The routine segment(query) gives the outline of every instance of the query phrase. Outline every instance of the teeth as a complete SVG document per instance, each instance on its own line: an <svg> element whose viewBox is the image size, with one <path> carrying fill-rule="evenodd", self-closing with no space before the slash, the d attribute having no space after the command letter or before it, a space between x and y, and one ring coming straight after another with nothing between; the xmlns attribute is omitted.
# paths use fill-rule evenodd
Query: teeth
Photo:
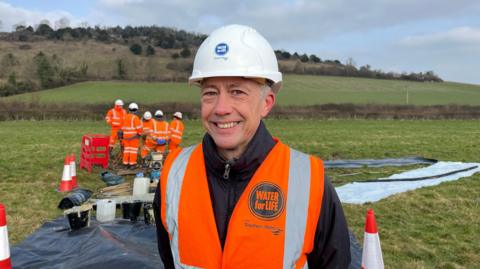
<svg viewBox="0 0 480 269"><path fill-rule="evenodd" d="M222 129L232 128L233 127L237 125L239 123L237 122L231 122L229 123L217 123L217 126Z"/></svg>

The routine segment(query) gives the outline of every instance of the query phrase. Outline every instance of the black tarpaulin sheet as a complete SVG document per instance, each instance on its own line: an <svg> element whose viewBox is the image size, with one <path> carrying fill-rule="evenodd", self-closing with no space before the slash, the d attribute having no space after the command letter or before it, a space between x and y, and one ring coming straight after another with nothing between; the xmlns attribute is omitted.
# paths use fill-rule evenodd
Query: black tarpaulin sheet
<svg viewBox="0 0 480 269"><path fill-rule="evenodd" d="M405 157L403 158L376 159L370 159L348 160L328 160L324 161L325 168L351 168L374 167L397 166L402 166L418 164L433 164L438 161L434 159L430 159L422 157Z"/></svg>
<svg viewBox="0 0 480 269"><path fill-rule="evenodd" d="M102 225L92 218L90 227L86 227L76 231L70 231L67 218L62 217L45 224L38 230L18 245L11 248L11 261L14 269L38 269L42 268L63 269L83 268L87 269L131 269L154 268L164 268L158 253L155 226L147 225L141 221L134 223L128 220L116 220L112 223ZM350 233L352 262L350 269L360 268L361 262L361 249L352 233Z"/></svg>
<svg viewBox="0 0 480 269"><path fill-rule="evenodd" d="M70 231L67 219L63 217L47 223L21 243L11 249L11 257L13 268L17 269L36 269L40 268L65 269L75 268L106 269L110 268L121 269L164 268L158 253L156 241L156 231L154 226L147 225L142 222L133 223L128 220L119 220L109 224L100 224L92 219L90 227L86 227L76 231Z"/></svg>

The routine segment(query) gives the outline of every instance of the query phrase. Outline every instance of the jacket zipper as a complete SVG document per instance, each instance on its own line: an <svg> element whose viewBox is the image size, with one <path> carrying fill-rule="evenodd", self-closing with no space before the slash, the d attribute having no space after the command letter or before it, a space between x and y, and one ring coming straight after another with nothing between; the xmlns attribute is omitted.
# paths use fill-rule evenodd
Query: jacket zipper
<svg viewBox="0 0 480 269"><path fill-rule="evenodd" d="M227 210L225 218L225 224L224 233L223 237L221 241L221 246L223 250L223 248L225 243L227 231L228 229L229 223L234 206L234 201L233 203L234 197L234 182L232 181L228 181L227 184L227 193L228 198L227 203ZM227 161L225 164L225 168L223 176L224 179L227 180L230 178L230 172L233 162L234 161Z"/></svg>
<svg viewBox="0 0 480 269"><path fill-rule="evenodd" d="M225 164L225 168L223 178L227 180L228 179L229 179L230 170L232 165L230 165L232 164L228 162Z"/></svg>

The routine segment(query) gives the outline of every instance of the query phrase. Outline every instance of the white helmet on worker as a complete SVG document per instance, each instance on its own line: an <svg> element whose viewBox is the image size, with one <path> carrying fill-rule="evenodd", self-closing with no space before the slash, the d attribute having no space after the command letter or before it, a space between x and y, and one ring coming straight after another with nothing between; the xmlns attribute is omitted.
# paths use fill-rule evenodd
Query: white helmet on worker
<svg viewBox="0 0 480 269"><path fill-rule="evenodd" d="M147 111L146 111L143 116L143 117L145 120L149 120L153 117L152 116L151 112Z"/></svg>
<svg viewBox="0 0 480 269"><path fill-rule="evenodd" d="M265 79L275 93L281 88L282 80L282 75L278 70L278 65L276 56L268 41L255 30L249 27L241 25L229 25L220 28L212 32L208 38L202 43L197 52L195 57L192 74L189 79L189 84L200 84L203 79L211 77L221 77L232 76L259 79Z"/></svg>
<svg viewBox="0 0 480 269"><path fill-rule="evenodd" d="M124 104L124 103L121 99L117 99L114 104L116 105L114 106L123 106Z"/></svg>
<svg viewBox="0 0 480 269"><path fill-rule="evenodd" d="M137 111L138 109L138 105L135 103L130 103L128 107L129 111Z"/></svg>
<svg viewBox="0 0 480 269"><path fill-rule="evenodd" d="M154 115L156 116L154 117L160 118L164 116L164 114L162 110L157 110Z"/></svg>
<svg viewBox="0 0 480 269"><path fill-rule="evenodd" d="M172 115L177 118L182 119L182 113L180 112L176 112Z"/></svg>

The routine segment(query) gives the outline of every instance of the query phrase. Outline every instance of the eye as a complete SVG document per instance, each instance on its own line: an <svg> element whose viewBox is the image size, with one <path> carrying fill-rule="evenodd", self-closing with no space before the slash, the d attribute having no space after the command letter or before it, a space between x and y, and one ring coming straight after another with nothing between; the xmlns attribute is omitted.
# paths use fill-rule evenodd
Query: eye
<svg viewBox="0 0 480 269"><path fill-rule="evenodd" d="M240 89L233 89L229 92L234 96L240 96L246 94L246 92Z"/></svg>
<svg viewBox="0 0 480 269"><path fill-rule="evenodd" d="M217 95L217 91L216 91L212 89L207 89L203 90L201 94L203 98L204 97L209 97Z"/></svg>

